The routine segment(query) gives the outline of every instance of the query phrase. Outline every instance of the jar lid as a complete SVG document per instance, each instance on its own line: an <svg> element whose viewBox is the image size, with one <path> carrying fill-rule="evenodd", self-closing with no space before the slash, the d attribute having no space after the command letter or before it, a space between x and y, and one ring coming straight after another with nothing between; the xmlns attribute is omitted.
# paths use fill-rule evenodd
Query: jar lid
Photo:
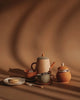
<svg viewBox="0 0 80 100"><path fill-rule="evenodd" d="M69 69L66 65L65 67L63 62L59 68L57 69L62 71L63 70L68 70Z"/></svg>
<svg viewBox="0 0 80 100"><path fill-rule="evenodd" d="M44 56L44 54L42 54L42 56L37 58L38 60L41 59L49 59L49 58Z"/></svg>
<svg viewBox="0 0 80 100"><path fill-rule="evenodd" d="M45 72L43 73L37 74L37 76L46 75L51 73L49 72Z"/></svg>

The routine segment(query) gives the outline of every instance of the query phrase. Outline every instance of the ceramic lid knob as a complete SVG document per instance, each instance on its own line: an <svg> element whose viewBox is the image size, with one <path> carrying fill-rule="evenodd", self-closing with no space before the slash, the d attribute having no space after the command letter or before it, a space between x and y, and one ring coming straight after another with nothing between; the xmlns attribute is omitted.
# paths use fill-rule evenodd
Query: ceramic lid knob
<svg viewBox="0 0 80 100"><path fill-rule="evenodd" d="M45 56L43 52L42 54L42 57Z"/></svg>
<svg viewBox="0 0 80 100"><path fill-rule="evenodd" d="M43 52L41 56L41 57L36 58L39 60L40 59L50 59L46 57L45 56Z"/></svg>
<svg viewBox="0 0 80 100"><path fill-rule="evenodd" d="M62 63L60 67L59 66L58 70L67 70L69 68L63 64L65 63Z"/></svg>
<svg viewBox="0 0 80 100"><path fill-rule="evenodd" d="M64 62L60 65L63 66L64 66Z"/></svg>

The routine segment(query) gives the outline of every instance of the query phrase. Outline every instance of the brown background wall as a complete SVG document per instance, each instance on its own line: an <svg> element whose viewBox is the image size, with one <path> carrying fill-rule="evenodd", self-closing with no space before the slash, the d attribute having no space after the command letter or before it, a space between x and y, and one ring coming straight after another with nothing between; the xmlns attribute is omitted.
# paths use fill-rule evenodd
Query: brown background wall
<svg viewBox="0 0 80 100"><path fill-rule="evenodd" d="M42 54L42 52L44 52L46 56L50 58L51 63L54 61L56 61L56 66L55 64L54 69L57 69L58 66L60 66L61 62L65 62L66 65L70 66L70 68L72 71L72 73L78 73L80 69L80 0L34 0L0 0L0 69L7 70L9 69L7 68L20 68L24 69L30 66L32 62L36 61L36 58Z"/></svg>

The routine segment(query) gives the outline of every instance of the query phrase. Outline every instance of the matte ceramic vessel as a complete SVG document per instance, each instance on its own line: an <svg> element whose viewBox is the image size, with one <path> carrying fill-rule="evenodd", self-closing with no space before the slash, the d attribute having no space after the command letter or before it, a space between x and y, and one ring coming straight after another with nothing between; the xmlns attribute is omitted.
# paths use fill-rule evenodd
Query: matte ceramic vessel
<svg viewBox="0 0 80 100"><path fill-rule="evenodd" d="M58 71L56 75L58 82L69 82L71 79L71 75L70 71L67 66L64 66L64 63L62 64L61 65L58 69Z"/></svg>
<svg viewBox="0 0 80 100"><path fill-rule="evenodd" d="M34 73L32 70L26 70L28 69L24 70L25 74L25 75L26 78L30 78L36 76L37 74L36 70Z"/></svg>
<svg viewBox="0 0 80 100"><path fill-rule="evenodd" d="M49 58L45 57L44 57L43 53L42 56L37 58L37 62L32 63L31 66L31 67L33 71L37 71L38 74L46 72L50 72L49 71L51 67L52 68L54 64L54 62L51 66L50 68L50 64ZM35 69L34 66L32 65L36 64L36 65Z"/></svg>
<svg viewBox="0 0 80 100"><path fill-rule="evenodd" d="M38 81L42 83L46 83L50 82L50 73L48 72L44 72L46 73L37 74L38 80Z"/></svg>

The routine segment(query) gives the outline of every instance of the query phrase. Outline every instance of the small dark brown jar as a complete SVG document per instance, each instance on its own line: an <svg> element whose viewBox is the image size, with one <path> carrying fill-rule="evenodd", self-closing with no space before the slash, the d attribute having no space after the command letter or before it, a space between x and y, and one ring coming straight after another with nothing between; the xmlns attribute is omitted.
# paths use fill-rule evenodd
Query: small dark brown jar
<svg viewBox="0 0 80 100"><path fill-rule="evenodd" d="M65 67L63 62L59 68L58 69L58 73L57 71L56 77L58 82L69 82L71 79L71 75L70 71L66 65Z"/></svg>

